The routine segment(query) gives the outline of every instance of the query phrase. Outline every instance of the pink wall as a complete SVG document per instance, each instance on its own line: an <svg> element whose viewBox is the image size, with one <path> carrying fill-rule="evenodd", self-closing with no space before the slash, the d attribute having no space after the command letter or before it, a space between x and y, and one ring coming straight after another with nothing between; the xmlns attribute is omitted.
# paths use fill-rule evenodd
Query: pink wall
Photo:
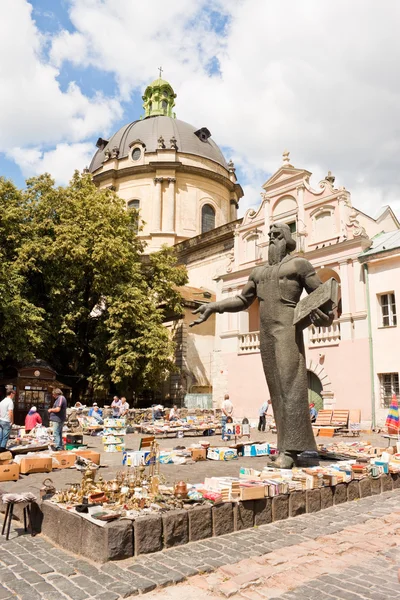
<svg viewBox="0 0 400 600"><path fill-rule="evenodd" d="M334 392L334 408L343 409L361 409L362 420L367 420L371 418L371 404L368 339L350 341L341 341L340 346L313 348L307 352L307 365L311 359L313 365L324 368L320 375L321 380L326 374L325 389ZM258 407L269 398L269 393L262 368L261 357L259 353L240 355L232 353L224 355L229 387L228 392L234 405L234 417L247 417L255 420L258 416ZM322 364L319 358L321 353L326 354Z"/></svg>
<svg viewBox="0 0 400 600"><path fill-rule="evenodd" d="M338 347L324 347L314 348L307 351L307 357L317 364L322 366L331 384L326 386L327 391L334 391L334 408L341 409L361 409L361 420L367 420L371 419L371 394L369 350L368 340L364 339L342 340ZM319 354L326 355L322 363L319 359Z"/></svg>

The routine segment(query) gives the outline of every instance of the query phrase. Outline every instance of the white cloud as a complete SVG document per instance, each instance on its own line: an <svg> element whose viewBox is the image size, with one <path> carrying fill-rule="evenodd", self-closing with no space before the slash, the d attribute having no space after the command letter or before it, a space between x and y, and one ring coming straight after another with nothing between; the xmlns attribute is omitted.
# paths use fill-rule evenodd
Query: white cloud
<svg viewBox="0 0 400 600"><path fill-rule="evenodd" d="M37 29L32 19L32 6L25 0L3 0L1 10L4 18L0 18L0 91L0 151L19 157L18 149L13 154L13 148L38 148L39 153L45 145L55 145L62 142L75 144L100 131L104 131L116 118L120 118L122 114L120 103L112 98L107 98L99 93L90 98L84 95L80 89L74 82L70 82L66 91L62 91L57 80L60 71L48 62L45 55L46 39ZM63 171L63 164L58 168Z"/></svg>
<svg viewBox="0 0 400 600"><path fill-rule="evenodd" d="M18 147L11 150L7 153L8 157L14 159L21 169L26 178L48 172L59 184L63 185L68 183L75 169L82 170L89 165L93 152L93 147L91 143L77 143L75 144L58 144L54 150L44 151L39 148L34 148L26 149Z"/></svg>
<svg viewBox="0 0 400 600"><path fill-rule="evenodd" d="M164 75L177 91L176 111L179 118L200 126L208 126L216 143L232 149L233 159L245 175L243 184L249 197L242 200L242 206L251 206L266 174L280 167L282 150L290 149L292 164L314 171L314 184L330 169L336 176L336 183L350 189L356 206L373 214L381 204L391 203L394 208L400 208L398 156L400 152L399 120L400 84L397 72L400 56L400 40L397 29L400 13L398 0L388 0L384 3L368 0L324 2L320 0L270 0L263 2L256 0L169 0L155 0L146 3L127 0L69 0L72 32L62 31L53 37L49 61L43 59L43 40L31 21L29 7L25 0L5 0L11 11L7 16L13 27L0 26L0 48L9 59L0 65L0 76L11 81L7 92L0 86L0 139L3 147L83 142L90 134L106 134L119 107L118 101L100 96L89 99L73 84L62 94L55 78L65 62L82 67L89 65L115 75L119 97L128 100L133 89L140 90L157 75L158 64L164 67ZM222 32L215 29L215 13L219 11L230 18L228 25ZM214 56L219 62L221 76L209 76L208 67Z"/></svg>

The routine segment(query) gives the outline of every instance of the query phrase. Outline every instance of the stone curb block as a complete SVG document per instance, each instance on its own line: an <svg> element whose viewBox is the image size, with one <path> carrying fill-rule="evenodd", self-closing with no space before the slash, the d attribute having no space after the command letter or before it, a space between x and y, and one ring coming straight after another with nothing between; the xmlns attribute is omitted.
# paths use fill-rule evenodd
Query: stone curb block
<svg viewBox="0 0 400 600"><path fill-rule="evenodd" d="M347 500L350 501L360 499L361 495L360 492L360 488L359 481L357 480L353 480L347 484Z"/></svg>
<svg viewBox="0 0 400 600"><path fill-rule="evenodd" d="M258 499L254 501L254 525L258 526L271 523L272 521L272 498L265 498L263 499Z"/></svg>
<svg viewBox="0 0 400 600"><path fill-rule="evenodd" d="M134 529L134 553L136 556L140 554L146 554L154 552L161 551L163 547L163 525L161 516L157 515L149 515L147 516L141 517L135 520L133 525Z"/></svg>
<svg viewBox="0 0 400 600"><path fill-rule="evenodd" d="M328 487L323 487L320 489L321 495L321 509L329 508L329 507L333 506L333 487L332 487L326 486Z"/></svg>
<svg viewBox="0 0 400 600"><path fill-rule="evenodd" d="M366 479L362 479L359 481L360 497L363 498L368 497L372 495L371 484L371 480L368 478L364 478Z"/></svg>
<svg viewBox="0 0 400 600"><path fill-rule="evenodd" d="M240 501L234 505L234 530L237 531L253 527L254 523L254 501L250 500L245 501Z"/></svg>
<svg viewBox="0 0 400 600"><path fill-rule="evenodd" d="M212 507L213 531L213 535L216 536L224 535L228 533L232 533L234 530L233 507L231 502L225 502L227 503L218 504Z"/></svg>
<svg viewBox="0 0 400 600"><path fill-rule="evenodd" d="M192 508L188 511L189 527L189 542L196 541L213 537L212 512L212 507L207 505Z"/></svg>
<svg viewBox="0 0 400 600"><path fill-rule="evenodd" d="M289 517L294 517L306 513L306 491L295 491L290 494L289 499Z"/></svg>
<svg viewBox="0 0 400 600"><path fill-rule="evenodd" d="M347 484L343 483L340 483L333 487L333 497L334 505L338 505L346 502L347 500Z"/></svg>
<svg viewBox="0 0 400 600"><path fill-rule="evenodd" d="M188 520L187 510L172 510L162 515L163 529L164 547L167 548L182 545L188 543L189 539Z"/></svg>
<svg viewBox="0 0 400 600"><path fill-rule="evenodd" d="M319 489L306 490L306 513L312 513L317 512L321 510L321 490Z"/></svg>
<svg viewBox="0 0 400 600"><path fill-rule="evenodd" d="M272 518L273 522L286 519L289 517L289 495L281 495L273 497L272 502Z"/></svg>
<svg viewBox="0 0 400 600"><path fill-rule="evenodd" d="M74 513L59 508L50 502L44 501L35 507L35 520L44 535L67 551L84 556L96 562L103 562L128 558L136 555L157 552L165 548L183 545L189 542L196 541L282 520L305 513L312 513L336 505L400 488L400 473L382 475L377 478L367 478L339 484L335 486L303 491L297 490L289 494L282 494L274 497L235 503L227 502L213 506L203 505L187 510L175 510L161 515L147 515L138 519L133 523L129 520L116 521L100 527Z"/></svg>
<svg viewBox="0 0 400 600"><path fill-rule="evenodd" d="M381 492L381 484L380 477L376 478L371 478L371 491L372 495L379 495Z"/></svg>

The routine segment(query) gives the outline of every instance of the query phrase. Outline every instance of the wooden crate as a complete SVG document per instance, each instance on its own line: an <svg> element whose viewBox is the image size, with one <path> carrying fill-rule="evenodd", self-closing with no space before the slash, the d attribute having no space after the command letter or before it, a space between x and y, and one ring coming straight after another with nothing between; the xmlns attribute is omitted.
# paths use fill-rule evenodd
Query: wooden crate
<svg viewBox="0 0 400 600"><path fill-rule="evenodd" d="M335 433L335 428L333 427L324 427L319 429L319 436L322 437L333 437Z"/></svg>

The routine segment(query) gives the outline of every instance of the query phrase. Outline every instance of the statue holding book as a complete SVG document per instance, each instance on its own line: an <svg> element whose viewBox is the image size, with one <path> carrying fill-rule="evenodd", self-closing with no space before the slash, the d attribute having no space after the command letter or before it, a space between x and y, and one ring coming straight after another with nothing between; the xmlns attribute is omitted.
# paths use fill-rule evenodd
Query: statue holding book
<svg viewBox="0 0 400 600"><path fill-rule="evenodd" d="M212 313L235 312L246 310L257 298L260 306L260 350L276 423L279 455L274 464L281 468L290 468L300 460L302 455L315 460L318 456L309 413L307 377L303 336L303 329L311 324L318 326L329 326L333 320L332 308L337 304L337 284L334 279L322 284L311 263L302 257L289 255L297 247L287 224L275 223L270 227L269 238L268 263L253 269L241 294L233 298L201 305L193 314L201 315L190 326L204 322ZM303 289L310 295L300 302Z"/></svg>

